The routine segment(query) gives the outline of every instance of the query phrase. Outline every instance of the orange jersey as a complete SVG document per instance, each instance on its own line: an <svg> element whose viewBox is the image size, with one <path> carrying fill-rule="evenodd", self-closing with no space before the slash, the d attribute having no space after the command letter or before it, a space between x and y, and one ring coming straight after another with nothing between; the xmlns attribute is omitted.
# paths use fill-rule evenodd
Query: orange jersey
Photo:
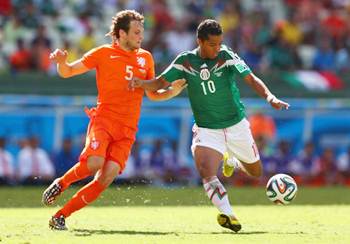
<svg viewBox="0 0 350 244"><path fill-rule="evenodd" d="M88 69L96 69L96 78L98 94L97 101L97 113L99 114L118 119L118 121L126 126L136 129L140 115L143 93L144 95L144 90L139 88L134 90L135 91L128 90L128 82L134 77L142 79L151 79L155 77L154 62L151 53L141 48L134 51L125 51L117 44L110 44L108 45L104 45L91 50L82 57L82 62Z"/></svg>

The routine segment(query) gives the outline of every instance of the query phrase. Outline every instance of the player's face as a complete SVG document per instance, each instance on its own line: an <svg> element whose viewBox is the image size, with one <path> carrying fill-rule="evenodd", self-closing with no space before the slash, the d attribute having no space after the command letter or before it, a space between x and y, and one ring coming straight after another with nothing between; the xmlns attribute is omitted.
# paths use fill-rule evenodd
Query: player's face
<svg viewBox="0 0 350 244"><path fill-rule="evenodd" d="M143 24L139 21L134 20L130 22L130 27L128 32L125 36L125 45L131 50L137 49L141 47L141 44L144 37L144 29Z"/></svg>
<svg viewBox="0 0 350 244"><path fill-rule="evenodd" d="M220 50L221 45L223 41L223 35L209 35L209 36L208 40L202 40L198 39L198 43L200 47L201 53L202 58L215 59L217 56Z"/></svg>

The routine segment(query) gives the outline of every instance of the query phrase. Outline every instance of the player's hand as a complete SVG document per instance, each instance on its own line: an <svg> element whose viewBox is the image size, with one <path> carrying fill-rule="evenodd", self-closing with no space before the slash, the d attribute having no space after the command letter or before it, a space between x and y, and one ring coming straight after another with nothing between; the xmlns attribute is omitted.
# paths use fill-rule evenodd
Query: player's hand
<svg viewBox="0 0 350 244"><path fill-rule="evenodd" d="M129 81L128 85L128 89L132 91L136 90L134 89L137 88L143 88L144 81L138 78L134 77Z"/></svg>
<svg viewBox="0 0 350 244"><path fill-rule="evenodd" d="M285 109L287 110L288 109L290 105L287 103L275 97L273 98L272 98L270 102L269 102L272 107L278 110Z"/></svg>
<svg viewBox="0 0 350 244"><path fill-rule="evenodd" d="M189 85L187 84L185 79L181 79L174 81L171 85L171 89L172 89L174 94L176 94L175 96L179 94L184 89Z"/></svg>
<svg viewBox="0 0 350 244"><path fill-rule="evenodd" d="M54 52L50 53L49 57L50 59L51 60L55 62L60 64L61 63L65 63L67 59L68 53L66 50L58 49L57 48Z"/></svg>

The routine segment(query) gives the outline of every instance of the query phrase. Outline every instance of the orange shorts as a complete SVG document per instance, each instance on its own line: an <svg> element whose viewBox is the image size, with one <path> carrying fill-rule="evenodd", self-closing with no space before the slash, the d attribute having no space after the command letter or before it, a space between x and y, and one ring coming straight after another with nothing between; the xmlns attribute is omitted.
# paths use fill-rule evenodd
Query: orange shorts
<svg viewBox="0 0 350 244"><path fill-rule="evenodd" d="M110 117L98 114L97 115L96 111L94 107L93 109L86 111L90 119L86 139L85 146L80 156L80 161L83 162L87 160L88 156L99 156L104 157L106 161L111 160L119 164L121 169L120 172L121 173L125 167L128 158L133 144L135 140L136 136L136 129L124 126L120 121Z"/></svg>

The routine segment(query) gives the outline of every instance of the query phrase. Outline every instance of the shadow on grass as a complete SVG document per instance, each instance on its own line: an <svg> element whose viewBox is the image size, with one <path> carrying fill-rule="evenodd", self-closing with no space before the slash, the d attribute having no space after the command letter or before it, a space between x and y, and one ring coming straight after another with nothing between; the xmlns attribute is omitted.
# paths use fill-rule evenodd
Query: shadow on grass
<svg viewBox="0 0 350 244"><path fill-rule="evenodd" d="M307 233L299 232L275 232L259 231L253 231L249 232L240 232L236 234L243 235L248 235L265 234L275 234L280 235L278 234L283 235L296 235L305 234ZM228 233L230 233L229 231Z"/></svg>
<svg viewBox="0 0 350 244"><path fill-rule="evenodd" d="M231 234L238 235L249 235L268 234L272 234L269 232L262 231L240 232L238 233L225 231L219 232L165 232L149 231L145 231L123 230L110 230L90 229L73 229L74 234L77 236L81 236L102 235L119 235L117 234L126 235L156 235L154 236L161 235L159 236L166 235L175 235L177 236L181 234L198 235L219 235L226 234L233 235ZM271 233L274 234L302 234L300 233L284 233L280 232L282 233Z"/></svg>
<svg viewBox="0 0 350 244"><path fill-rule="evenodd" d="M76 236L82 236L101 235L112 235L116 234L131 235L178 235L178 233L174 232L165 232L147 231L143 231L123 230L108 230L88 229L73 229L73 233L74 232Z"/></svg>
<svg viewBox="0 0 350 244"><path fill-rule="evenodd" d="M177 236L181 234L198 235L220 235L224 234L235 235L261 235L266 234L289 235L303 235L308 234L302 231L292 232L280 232L258 231L242 231L237 233L228 231L214 232L170 232L148 231L126 230L112 230L92 229L73 229L74 234L77 236L81 236L102 235L119 235L117 234L126 235L152 235L157 236L157 235L161 236L168 235L175 235Z"/></svg>

